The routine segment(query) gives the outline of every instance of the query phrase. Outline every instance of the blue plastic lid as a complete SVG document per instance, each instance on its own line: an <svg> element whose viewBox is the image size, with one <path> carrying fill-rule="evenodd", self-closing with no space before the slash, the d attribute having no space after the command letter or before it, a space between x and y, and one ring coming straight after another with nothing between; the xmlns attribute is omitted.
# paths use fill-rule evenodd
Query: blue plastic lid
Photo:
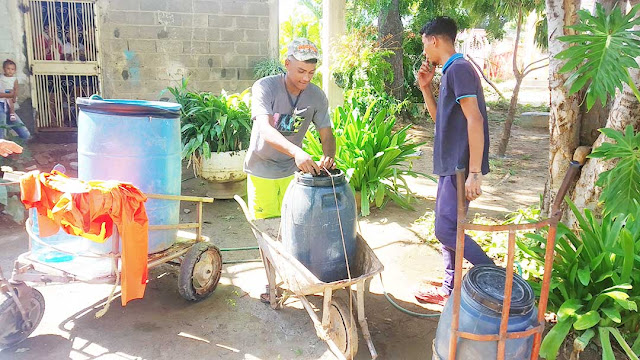
<svg viewBox="0 0 640 360"><path fill-rule="evenodd" d="M123 99L104 99L97 95L93 95L89 98L77 98L76 103L82 111L104 114L131 116L146 116L162 118L178 118L180 114L181 105L177 103L154 101Z"/></svg>
<svg viewBox="0 0 640 360"><path fill-rule="evenodd" d="M470 269L463 279L462 290L477 303L494 312L501 314L503 309L503 305L506 275L506 269L493 265L478 265ZM532 288L523 278L514 273L511 298L510 315L524 315L530 312L534 307L534 296Z"/></svg>

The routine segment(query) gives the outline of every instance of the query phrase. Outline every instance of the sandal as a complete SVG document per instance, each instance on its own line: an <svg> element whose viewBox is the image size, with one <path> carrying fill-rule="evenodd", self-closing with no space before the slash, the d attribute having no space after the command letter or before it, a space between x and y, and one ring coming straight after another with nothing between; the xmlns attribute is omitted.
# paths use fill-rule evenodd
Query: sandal
<svg viewBox="0 0 640 360"><path fill-rule="evenodd" d="M414 294L415 297L418 302L423 303L435 304L437 305L444 306L446 302L449 297L441 294L438 287L431 286L426 288L417 290Z"/></svg>
<svg viewBox="0 0 640 360"><path fill-rule="evenodd" d="M15 122L17 119L16 114L12 113L11 115L10 113L9 119L11 122Z"/></svg>

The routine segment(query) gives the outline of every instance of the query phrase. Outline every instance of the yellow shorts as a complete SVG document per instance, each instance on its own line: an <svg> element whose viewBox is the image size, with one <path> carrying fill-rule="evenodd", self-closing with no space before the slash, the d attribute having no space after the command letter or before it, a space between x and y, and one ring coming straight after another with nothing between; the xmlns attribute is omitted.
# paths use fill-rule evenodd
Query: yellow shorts
<svg viewBox="0 0 640 360"><path fill-rule="evenodd" d="M290 183L294 177L293 175L285 178L275 179L267 179L248 175L247 184L248 207L250 211L255 219L261 219L277 217L281 217L281 208L283 199L286 191Z"/></svg>

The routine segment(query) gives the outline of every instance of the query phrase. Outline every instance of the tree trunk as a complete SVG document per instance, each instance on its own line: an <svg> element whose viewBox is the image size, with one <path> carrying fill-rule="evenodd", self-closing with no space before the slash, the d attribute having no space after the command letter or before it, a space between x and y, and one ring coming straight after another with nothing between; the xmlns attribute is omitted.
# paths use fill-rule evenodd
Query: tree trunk
<svg viewBox="0 0 640 360"><path fill-rule="evenodd" d="M395 52L388 60L393 69L393 82L387 85L387 89L392 96L399 100L404 100L405 94L404 82L403 53L402 42L403 44L403 26L399 11L399 0L391 0L390 6L382 8L379 18L379 36L381 47Z"/></svg>
<svg viewBox="0 0 640 360"><path fill-rule="evenodd" d="M505 118L504 126L498 150L498 156L505 156L508 143L510 138L512 125L514 120L517 109L519 93L523 79L518 73L516 76L516 83L512 95L506 119Z"/></svg>
<svg viewBox="0 0 640 360"><path fill-rule="evenodd" d="M564 85L570 74L559 74L559 70L565 62L554 58L558 53L568 48L570 45L557 39L561 36L568 35L574 32L564 27L576 23L577 17L577 12L580 8L580 0L546 0L549 41L550 106L550 149L549 174L543 196L543 214L548 214L551 205L565 175L574 152L579 145L580 135L580 110L581 94L579 93L569 96L569 89Z"/></svg>
<svg viewBox="0 0 640 360"><path fill-rule="evenodd" d="M578 209L582 209L586 208L595 209L597 205L601 189L594 185L600 173L612 169L615 164L614 162L604 160L600 158L595 158L587 161L582 170L571 197ZM640 104L629 86L625 84L624 91L615 98L611 111L607 120L606 127L620 131L623 131L628 125L632 125L636 131L640 131ZM640 70L630 70L631 75L636 86L640 86ZM602 133L593 145L594 148L600 145L607 139ZM573 224L575 219L571 213L567 218L569 224Z"/></svg>

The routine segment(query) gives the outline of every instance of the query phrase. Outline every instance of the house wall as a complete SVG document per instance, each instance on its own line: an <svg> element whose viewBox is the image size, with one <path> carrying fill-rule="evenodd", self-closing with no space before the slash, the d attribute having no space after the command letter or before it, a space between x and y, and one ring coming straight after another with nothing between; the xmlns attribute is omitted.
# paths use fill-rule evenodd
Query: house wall
<svg viewBox="0 0 640 360"><path fill-rule="evenodd" d="M270 56L277 56L278 44L278 0L100 0L99 4L103 90L104 96L110 98L157 99L171 96L162 89L179 84L183 77L188 77L191 89L217 93L224 89L231 92L242 91L253 84L253 66L259 61Z"/></svg>

